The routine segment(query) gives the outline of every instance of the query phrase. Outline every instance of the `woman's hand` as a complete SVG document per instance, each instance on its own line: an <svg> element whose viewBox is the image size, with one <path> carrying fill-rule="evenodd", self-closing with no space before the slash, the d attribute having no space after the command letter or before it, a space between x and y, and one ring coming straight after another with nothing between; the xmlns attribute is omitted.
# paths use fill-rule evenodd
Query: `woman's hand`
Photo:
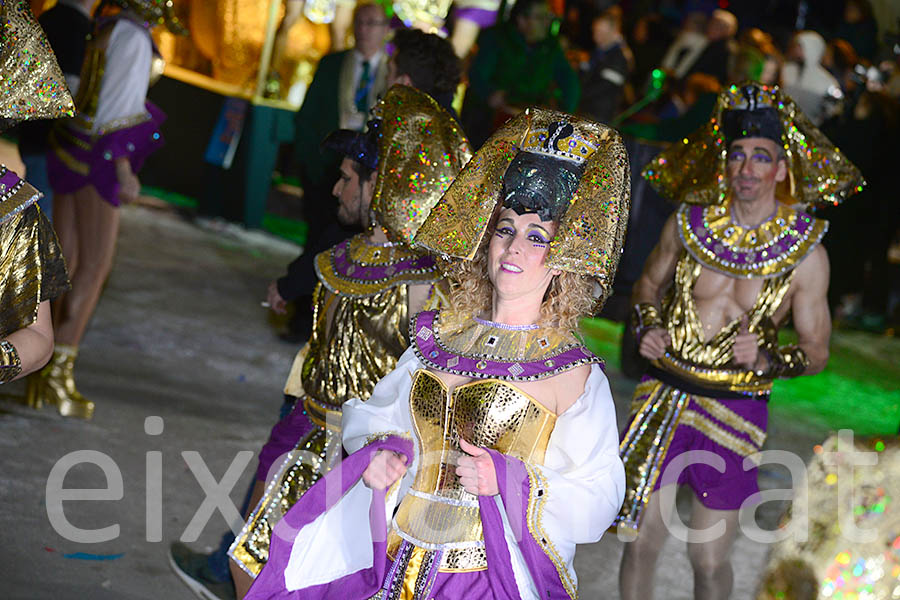
<svg viewBox="0 0 900 600"><path fill-rule="evenodd" d="M363 474L362 478L366 486L372 489L381 490L388 488L405 474L407 470L406 461L406 457L391 451L379 450L375 454Z"/></svg>
<svg viewBox="0 0 900 600"><path fill-rule="evenodd" d="M455 471L466 491L476 495L495 495L499 493L498 485L493 461L486 449L475 446L460 438L460 447L468 456L461 456L458 460L458 465Z"/></svg>

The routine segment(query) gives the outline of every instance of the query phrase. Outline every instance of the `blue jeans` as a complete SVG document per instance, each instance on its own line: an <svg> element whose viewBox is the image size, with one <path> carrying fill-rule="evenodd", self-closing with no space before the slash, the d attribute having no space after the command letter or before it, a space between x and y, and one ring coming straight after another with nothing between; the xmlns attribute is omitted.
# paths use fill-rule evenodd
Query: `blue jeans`
<svg viewBox="0 0 900 600"><path fill-rule="evenodd" d="M43 153L25 154L21 156L26 168L26 181L45 195L37 202L48 220L52 220L52 208L53 192L49 182L46 155Z"/></svg>

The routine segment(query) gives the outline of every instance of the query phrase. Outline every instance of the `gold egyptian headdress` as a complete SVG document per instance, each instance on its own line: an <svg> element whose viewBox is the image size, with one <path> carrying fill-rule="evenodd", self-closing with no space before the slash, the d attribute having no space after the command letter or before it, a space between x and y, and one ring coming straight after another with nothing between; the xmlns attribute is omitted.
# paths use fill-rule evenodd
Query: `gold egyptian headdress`
<svg viewBox="0 0 900 600"><path fill-rule="evenodd" d="M375 120L370 123L378 139L378 173L371 206L379 223L387 229L389 236L410 246L426 218L472 155L467 138L454 118L426 93L407 86L394 85L373 109Z"/></svg>
<svg viewBox="0 0 900 600"><path fill-rule="evenodd" d="M19 120L55 118L74 115L75 107L64 78L42 29L35 20L28 3L23 0L0 2L0 16L3 20L0 35L0 108L1 130Z"/></svg>
<svg viewBox="0 0 900 600"><path fill-rule="evenodd" d="M675 202L694 204L721 204L729 194L726 170L729 125L736 122L758 127L760 137L770 137L772 116L780 128L779 143L783 146L788 165L788 176L776 192L786 202L798 202L807 206L836 205L863 188L865 182L861 173L800 110L791 98L777 87L751 83L740 86L734 85L720 94L711 120L695 132L661 153L646 166L642 174L661 195ZM750 113L761 115L762 119L746 118ZM728 117L737 113L746 113L736 119ZM743 137L755 137L745 131Z"/></svg>
<svg viewBox="0 0 900 600"><path fill-rule="evenodd" d="M500 128L472 158L434 208L414 239L417 243L443 256L472 260L480 244L497 205L504 200L501 195L509 166L530 168L517 156L524 154L534 154L577 165L577 171L559 168L559 181L550 195L559 196L562 190L575 190L562 199L562 207L550 209L550 214L559 216L557 233L551 244L545 263L550 268L595 277L602 286L601 303L609 293L624 241L630 202L630 181L628 157L620 135L605 125L559 112L531 107ZM581 172L570 187L568 173ZM516 172L510 177L521 178Z"/></svg>

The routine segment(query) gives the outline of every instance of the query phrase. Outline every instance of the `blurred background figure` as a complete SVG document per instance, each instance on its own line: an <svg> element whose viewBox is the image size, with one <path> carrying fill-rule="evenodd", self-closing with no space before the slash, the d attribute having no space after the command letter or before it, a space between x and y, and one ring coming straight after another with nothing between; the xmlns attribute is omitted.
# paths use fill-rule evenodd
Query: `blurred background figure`
<svg viewBox="0 0 900 600"><path fill-rule="evenodd" d="M78 90L87 37L92 31L91 9L95 0L60 0L55 6L42 14L38 20L59 63L70 91L74 95ZM47 217L52 220L52 206L53 194L48 178L46 153L48 149L48 137L53 121L47 119L23 123L18 129L19 152L25 165L29 183L45 195L38 203Z"/></svg>
<svg viewBox="0 0 900 600"><path fill-rule="evenodd" d="M833 75L822 64L826 46L825 41L821 35L813 31L803 31L795 35L788 48L787 61L782 70L782 84L785 90L797 103L814 124L820 125L829 117L834 115L839 110L837 106L842 96L840 85Z"/></svg>
<svg viewBox="0 0 900 600"><path fill-rule="evenodd" d="M559 39L551 30L555 17L546 0L519 0L512 8L509 21L483 31L478 38L478 50L469 67L469 85L462 113L462 123L474 148L480 147L495 128L528 106L552 107L567 112L574 112L578 106L580 91L578 77L563 52Z"/></svg>
<svg viewBox="0 0 900 600"><path fill-rule="evenodd" d="M580 110L600 122L609 123L620 110L625 86L634 63L634 58L624 40L622 33L622 9L614 5L594 18L592 24L592 38L595 46L587 62L583 64L581 73L582 93Z"/></svg>

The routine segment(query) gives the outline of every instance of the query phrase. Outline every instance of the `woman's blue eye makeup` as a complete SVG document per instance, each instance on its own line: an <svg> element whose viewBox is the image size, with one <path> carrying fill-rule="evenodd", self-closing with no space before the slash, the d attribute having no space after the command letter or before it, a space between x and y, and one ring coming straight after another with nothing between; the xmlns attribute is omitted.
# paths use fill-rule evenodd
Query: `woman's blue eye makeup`
<svg viewBox="0 0 900 600"><path fill-rule="evenodd" d="M743 160L745 156L744 157L744 153L739 151L731 152L728 156L728 160L732 161Z"/></svg>
<svg viewBox="0 0 900 600"><path fill-rule="evenodd" d="M499 237L501 237L505 235L513 235L514 231L509 227L500 227L495 230L495 234Z"/></svg>
<svg viewBox="0 0 900 600"><path fill-rule="evenodd" d="M531 233L528 238L533 242L535 246L545 246L548 242L543 236L538 233Z"/></svg>

